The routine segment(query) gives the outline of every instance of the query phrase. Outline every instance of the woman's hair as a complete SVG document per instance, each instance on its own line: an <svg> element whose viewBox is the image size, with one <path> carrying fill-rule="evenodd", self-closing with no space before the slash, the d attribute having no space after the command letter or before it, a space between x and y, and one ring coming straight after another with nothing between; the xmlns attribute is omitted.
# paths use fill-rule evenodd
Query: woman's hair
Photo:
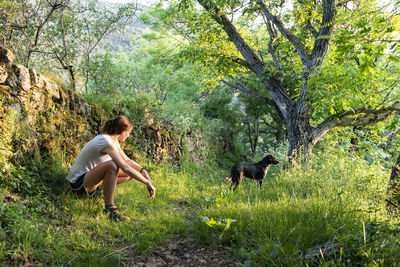
<svg viewBox="0 0 400 267"><path fill-rule="evenodd" d="M120 134L126 130L133 128L133 124L130 119L124 116L118 116L113 119L107 120L104 126L101 131L102 133L107 134Z"/></svg>

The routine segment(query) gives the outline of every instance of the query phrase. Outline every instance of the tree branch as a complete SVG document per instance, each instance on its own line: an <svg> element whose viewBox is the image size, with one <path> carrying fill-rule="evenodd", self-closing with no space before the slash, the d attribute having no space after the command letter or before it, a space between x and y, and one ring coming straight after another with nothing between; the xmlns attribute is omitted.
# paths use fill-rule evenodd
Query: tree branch
<svg viewBox="0 0 400 267"><path fill-rule="evenodd" d="M335 0L323 0L323 15L321 25L319 30L318 35L314 43L314 47L311 55L312 59L312 66L319 66L322 64L325 57L328 51L330 38L334 28L334 21L336 17L337 12L336 7Z"/></svg>
<svg viewBox="0 0 400 267"><path fill-rule="evenodd" d="M255 92L247 87L242 82L237 79L234 78L234 77L230 77L235 80L237 84L234 84L227 81L223 79L222 82L228 86L238 90L244 93L252 96L262 101L271 106L280 117L282 119L283 119L283 115L276 103L270 99L260 95Z"/></svg>
<svg viewBox="0 0 400 267"><path fill-rule="evenodd" d="M238 90L244 93L252 96L272 106L274 103L273 101L265 97L258 94L247 87L242 83L237 80L236 79L237 84L235 84L231 83L226 80L222 79L224 80L221 80L224 84L228 86Z"/></svg>
<svg viewBox="0 0 400 267"><path fill-rule="evenodd" d="M250 69L256 73L256 74L261 75L265 71L265 67L264 63L260 60L256 54L247 43L233 25L227 16L209 1L205 0L198 0L199 3L209 12L216 22L222 26L224 30L228 35L230 39L235 45L238 50L242 55L245 59L249 65Z"/></svg>
<svg viewBox="0 0 400 267"><path fill-rule="evenodd" d="M355 110L344 111L338 114L331 116L324 121L315 128L312 135L315 143L326 133L330 130L335 127L342 126L362 126L367 125L385 120L391 116L395 112L400 110L400 102L395 102L393 105L379 109L367 109L363 108ZM364 116L354 117L347 117L350 116L358 115L361 114L365 114Z"/></svg>
<svg viewBox="0 0 400 267"><path fill-rule="evenodd" d="M270 53L274 63L276 69L278 70L282 70L282 69L276 50L277 46L273 44L276 42L277 38L276 30L274 28L272 23L267 19L266 19L264 15L263 14L263 18L267 26L268 32L269 32L270 40L268 44L268 48L269 52Z"/></svg>
<svg viewBox="0 0 400 267"><path fill-rule="evenodd" d="M343 1L338 1L337 6L340 7L338 6L343 6L349 2L354 1L352 0L341 0Z"/></svg>
<svg viewBox="0 0 400 267"><path fill-rule="evenodd" d="M318 32L313 26L311 23L310 19L308 19L306 25L306 26L310 31L314 38L317 38L318 36Z"/></svg>
<svg viewBox="0 0 400 267"><path fill-rule="evenodd" d="M392 105L388 107L384 107L380 109L370 109L360 108L362 109L344 111L336 115L337 117L342 118L353 115L364 114L370 114L377 115L384 114L388 112L391 112L400 111L400 102L397 102Z"/></svg>
<svg viewBox="0 0 400 267"><path fill-rule="evenodd" d="M336 123L336 126L362 126L367 125L385 120L389 117L395 112L393 111L387 111L384 113L361 117L351 118L346 117L341 119L340 121Z"/></svg>
<svg viewBox="0 0 400 267"><path fill-rule="evenodd" d="M36 48L39 42L39 38L42 30L45 25L49 20L55 11L60 8L64 6L64 5L63 1L58 2L57 0L55 3L49 3L49 4L51 8L45 18L37 27L34 40L36 40L34 42L29 49L26 61L26 66L29 67L29 65L32 54ZM38 10L41 2L40 0L38 7Z"/></svg>
<svg viewBox="0 0 400 267"><path fill-rule="evenodd" d="M276 105L280 110L280 112L285 118L287 115L287 107L294 103L287 93L282 87L282 77L278 75L274 75L267 70L264 64L240 34L225 14L218 9L211 1L205 0L197 0L209 13L217 23L221 25L228 36L246 61L249 67L260 79L271 96Z"/></svg>
<svg viewBox="0 0 400 267"><path fill-rule="evenodd" d="M288 30L285 27L279 17L275 16L271 14L263 0L257 0L258 5L260 6L261 10L265 17L275 25L281 33L288 41L292 43L299 55L301 59L301 60L305 66L309 66L311 59L301 41L293 34Z"/></svg>

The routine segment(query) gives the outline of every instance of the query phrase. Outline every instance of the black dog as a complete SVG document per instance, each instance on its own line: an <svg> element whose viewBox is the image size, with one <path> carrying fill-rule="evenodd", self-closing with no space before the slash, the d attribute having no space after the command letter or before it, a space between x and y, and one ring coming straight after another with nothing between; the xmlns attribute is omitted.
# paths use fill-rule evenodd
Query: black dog
<svg viewBox="0 0 400 267"><path fill-rule="evenodd" d="M230 188L231 190L234 183L235 185L232 191L236 190L242 181L243 176L253 179L258 180L259 185L261 189L261 187L264 179L267 173L270 163L275 165L279 163L274 157L273 155L268 155L259 162L254 164L242 162L236 163L232 166L231 171L231 176L226 179L232 181Z"/></svg>

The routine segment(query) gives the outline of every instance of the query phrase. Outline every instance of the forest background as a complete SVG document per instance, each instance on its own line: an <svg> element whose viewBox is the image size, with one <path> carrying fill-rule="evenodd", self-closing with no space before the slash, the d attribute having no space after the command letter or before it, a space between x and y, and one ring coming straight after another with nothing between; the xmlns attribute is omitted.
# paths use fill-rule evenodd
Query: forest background
<svg viewBox="0 0 400 267"><path fill-rule="evenodd" d="M159 1L147 6L139 1L120 4L93 1L51 0L44 1L0 0L1 18L1 45L14 52L15 62L45 75L100 109L103 119L122 114L132 118L137 129L143 129L152 120L172 127L167 135L192 136L203 144L195 151L183 141L178 163L152 158L139 131L129 142L129 148L150 171L159 194L154 202L146 201L144 189L132 184L119 189L117 199L127 214L136 219L129 225L109 223L101 213L101 199L88 202L69 193L63 181L78 149L58 146L64 140L57 140L40 152L40 160L33 151L36 145L27 138L34 133L24 125L24 111L20 117L2 98L0 151L1 173L1 236L0 260L6 265L40 264L59 265L98 265L115 255L124 266L142 263L137 257L154 253L159 246L180 238L194 240L209 250L224 250L218 263L242 266L273 265L389 265L399 263L397 198L387 194L391 169L399 155L399 15L399 2L351 1ZM281 164L271 168L262 190L246 179L237 192L230 192L224 179L233 163L239 161L256 162L267 154L274 154ZM93 133L81 135L88 140ZM33 131L46 131L44 126ZM77 131L85 132L87 125ZM164 258L162 264L173 260Z"/></svg>

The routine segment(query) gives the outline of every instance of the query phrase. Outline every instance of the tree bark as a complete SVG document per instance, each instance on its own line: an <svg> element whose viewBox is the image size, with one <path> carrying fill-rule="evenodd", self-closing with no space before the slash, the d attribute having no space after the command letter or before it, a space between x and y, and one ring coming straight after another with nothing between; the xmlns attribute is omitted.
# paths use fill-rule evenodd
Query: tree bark
<svg viewBox="0 0 400 267"><path fill-rule="evenodd" d="M387 201L388 205L387 206L389 211L393 211L395 207L399 212L400 208L400 203L399 199L400 193L400 178L399 180L400 174L400 154L399 156L395 166L392 167L391 175L389 180L388 187L388 197Z"/></svg>
<svg viewBox="0 0 400 267"><path fill-rule="evenodd" d="M255 119L254 124L254 131L252 131L251 125L251 121L250 116L247 115L247 120L248 136L252 153L254 155L255 155L258 142L259 132L259 118ZM254 135L254 137L252 137L252 132Z"/></svg>
<svg viewBox="0 0 400 267"><path fill-rule="evenodd" d="M318 30L312 31L315 39L313 50L309 54L301 40L286 28L280 18L272 14L263 0L256 0L262 14L270 35L269 51L273 60L273 64L277 70L281 69L274 44L277 32L283 35L295 48L301 60L304 69L300 93L298 97L290 94L283 84L284 78L280 72L272 73L260 59L229 19L211 0L197 0L223 29L242 56L248 67L260 80L271 99L261 96L236 81L236 85L223 80L224 83L243 92L256 97L276 109L286 126L289 145L288 156L290 160L294 155L302 155L306 161L310 157L313 147L326 133L335 127L342 126L361 126L385 120L395 112L400 110L400 103L396 102L390 106L372 110L363 108L359 109L344 110L327 118L321 123L315 127L310 126L312 107L308 96L310 91L308 80L311 73L317 70L322 66L329 49L330 38L334 29L334 24L337 12L335 0L322 0L322 20Z"/></svg>

